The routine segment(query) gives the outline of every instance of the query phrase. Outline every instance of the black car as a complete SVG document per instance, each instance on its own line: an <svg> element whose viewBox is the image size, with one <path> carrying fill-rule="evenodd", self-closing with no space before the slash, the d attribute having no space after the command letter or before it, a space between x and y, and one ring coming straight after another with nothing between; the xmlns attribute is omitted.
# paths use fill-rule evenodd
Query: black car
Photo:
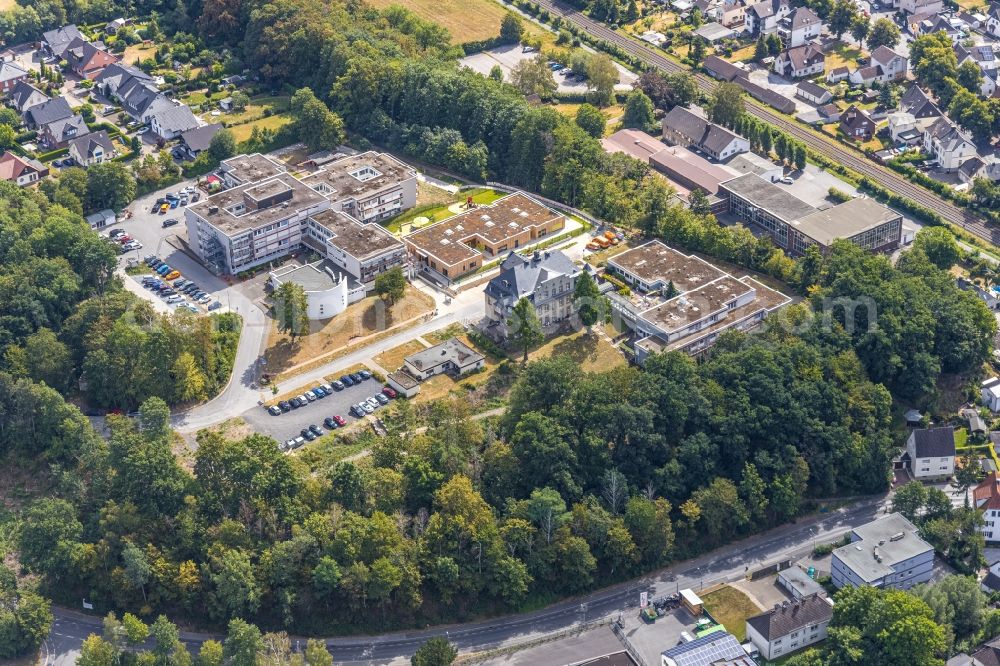
<svg viewBox="0 0 1000 666"><path fill-rule="evenodd" d="M313 424L309 426L309 430L317 437L321 436L323 433L322 429L320 429L317 425Z"/></svg>
<svg viewBox="0 0 1000 666"><path fill-rule="evenodd" d="M144 258L144 262L148 265L151 266L154 262L159 260L159 258L154 255L148 255L148 256Z"/></svg>
<svg viewBox="0 0 1000 666"><path fill-rule="evenodd" d="M348 386L353 386L356 382L348 375L344 375L339 380L343 385Z"/></svg>
<svg viewBox="0 0 1000 666"><path fill-rule="evenodd" d="M345 387L345 386L342 381L336 380L331 383L331 385L335 391L342 391Z"/></svg>
<svg viewBox="0 0 1000 666"><path fill-rule="evenodd" d="M360 374L361 373L354 373L350 375L350 377L356 384L364 380Z"/></svg>
<svg viewBox="0 0 1000 666"><path fill-rule="evenodd" d="M185 291L190 292L199 290L199 286L195 283L191 283L186 287Z"/></svg>
<svg viewBox="0 0 1000 666"><path fill-rule="evenodd" d="M164 265L163 261L159 259L156 259L150 263L150 267L154 269L154 270L159 268Z"/></svg>
<svg viewBox="0 0 1000 666"><path fill-rule="evenodd" d="M283 400L278 403L279 408L284 412L286 412L290 411L291 407L289 402Z"/></svg>
<svg viewBox="0 0 1000 666"><path fill-rule="evenodd" d="M372 376L371 372L367 370L361 370L358 374L360 375L363 380L367 380L371 378Z"/></svg>
<svg viewBox="0 0 1000 666"><path fill-rule="evenodd" d="M317 436L309 429L304 428L300 432L301 436L305 438L306 440L311 441L315 440Z"/></svg>
<svg viewBox="0 0 1000 666"><path fill-rule="evenodd" d="M175 218L172 219L164 220L161 227L166 228L171 227L178 224L179 220Z"/></svg>
<svg viewBox="0 0 1000 666"><path fill-rule="evenodd" d="M293 399L289 400L289 404L292 409L297 409L300 405L298 398L291 398Z"/></svg>
<svg viewBox="0 0 1000 666"><path fill-rule="evenodd" d="M364 418L365 412L361 408L356 405L352 405L350 412L353 415L358 418Z"/></svg>
<svg viewBox="0 0 1000 666"><path fill-rule="evenodd" d="M326 417L323 422L327 429L332 430L336 428L337 424L332 417Z"/></svg>

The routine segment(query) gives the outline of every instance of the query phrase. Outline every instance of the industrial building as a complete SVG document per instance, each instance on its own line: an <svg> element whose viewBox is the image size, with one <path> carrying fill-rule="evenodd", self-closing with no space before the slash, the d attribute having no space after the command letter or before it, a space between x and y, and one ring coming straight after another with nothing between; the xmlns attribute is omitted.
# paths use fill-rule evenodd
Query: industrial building
<svg viewBox="0 0 1000 666"><path fill-rule="evenodd" d="M844 239L873 252L891 251L899 247L902 236L902 216L895 211L869 198L857 198L820 210L796 197L784 189L753 173L748 173L720 184L719 195L728 202L728 212L766 231L777 245L792 255L801 255L809 245L817 245L825 253L836 240Z"/></svg>
<svg viewBox="0 0 1000 666"><path fill-rule="evenodd" d="M884 588L906 589L931 580L934 556L933 548L918 536L918 530L913 524L899 513L894 513L853 529L850 534L851 542L834 550L831 565L832 582L836 587L869 585Z"/></svg>

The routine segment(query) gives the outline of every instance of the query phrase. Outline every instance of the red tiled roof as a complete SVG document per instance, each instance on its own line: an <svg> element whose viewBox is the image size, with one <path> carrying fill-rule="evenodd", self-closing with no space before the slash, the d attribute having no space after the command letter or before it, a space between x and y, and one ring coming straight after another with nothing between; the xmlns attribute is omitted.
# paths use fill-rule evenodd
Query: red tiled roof
<svg viewBox="0 0 1000 666"><path fill-rule="evenodd" d="M973 491L974 504L978 508L985 510L1000 510L1000 479L998 479L997 472L990 472L976 487Z"/></svg>

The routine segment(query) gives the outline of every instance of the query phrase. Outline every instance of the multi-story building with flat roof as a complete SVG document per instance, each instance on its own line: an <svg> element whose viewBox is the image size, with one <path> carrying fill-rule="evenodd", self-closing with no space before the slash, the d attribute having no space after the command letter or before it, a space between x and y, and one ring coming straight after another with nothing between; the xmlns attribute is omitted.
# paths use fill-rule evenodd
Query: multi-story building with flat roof
<svg viewBox="0 0 1000 666"><path fill-rule="evenodd" d="M307 218L330 207L330 202L323 196L288 174L282 173L258 182L250 182L216 194L185 209L189 244L209 268L219 274L236 274L283 257L301 245Z"/></svg>
<svg viewBox="0 0 1000 666"><path fill-rule="evenodd" d="M280 258L305 246L317 252L352 281L348 289L349 302L353 302L370 290L377 275L396 266L406 267L408 257L405 245L378 224L364 224L344 209L343 189L317 187L318 181L300 180L287 173L282 165L263 155L239 155L222 162L220 174L229 188L187 208L185 212L191 246L207 266L219 274L235 274ZM394 166L385 176L409 178L409 173ZM403 166L390 158L392 164Z"/></svg>
<svg viewBox="0 0 1000 666"><path fill-rule="evenodd" d="M426 271L435 273L449 282L478 269L485 263L510 251L521 249L563 229L565 225L564 216L550 209L525 193L517 192L501 198L489 205L473 208L414 232L404 238L415 265Z"/></svg>
<svg viewBox="0 0 1000 666"><path fill-rule="evenodd" d="M416 170L389 155L371 151L330 162L314 173L303 178L303 182L321 193L332 201L334 209L347 213L363 223L375 222L396 216L416 205Z"/></svg>
<svg viewBox="0 0 1000 666"><path fill-rule="evenodd" d="M610 258L605 272L631 286L634 292L627 297L614 292L608 294L614 312L620 317L623 324L634 331L636 359L641 364L651 354L676 350L698 355L711 347L722 332L730 329L749 330L757 326L769 314L790 302L790 298L747 276L737 278L693 255L686 255L658 241L650 242Z"/></svg>
<svg viewBox="0 0 1000 666"><path fill-rule="evenodd" d="M407 254L405 245L379 225L365 225L345 213L330 209L312 215L307 219L304 240L305 244L316 249L335 265L366 285L373 283L377 275L396 266L406 266Z"/></svg>
<svg viewBox="0 0 1000 666"><path fill-rule="evenodd" d="M767 232L778 246L793 255L800 255L811 245L816 245L825 253L837 239L848 240L865 249L876 252L891 251L900 245L902 234L902 216L895 211L869 198L856 198L820 211L780 187L752 173L748 173L720 184L719 196L727 200L729 212Z"/></svg>
<svg viewBox="0 0 1000 666"><path fill-rule="evenodd" d="M913 524L899 513L894 513L853 529L850 534L851 542L833 551L831 566L832 582L836 587L869 585L875 587L905 589L930 581L933 567L934 552L932 547L918 536L918 530Z"/></svg>

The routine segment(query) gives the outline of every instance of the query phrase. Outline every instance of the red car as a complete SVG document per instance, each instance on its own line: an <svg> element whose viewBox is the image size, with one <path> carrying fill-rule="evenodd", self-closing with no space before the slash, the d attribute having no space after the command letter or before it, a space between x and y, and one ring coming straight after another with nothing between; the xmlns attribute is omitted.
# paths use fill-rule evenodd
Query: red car
<svg viewBox="0 0 1000 666"><path fill-rule="evenodd" d="M338 426L342 427L346 425L346 421L342 416L338 415L335 415L331 418L336 422Z"/></svg>
<svg viewBox="0 0 1000 666"><path fill-rule="evenodd" d="M383 388L382 392L387 398L393 399L397 397L397 392L390 387L387 386Z"/></svg>
<svg viewBox="0 0 1000 666"><path fill-rule="evenodd" d="M115 239L117 243L123 244L132 240L131 237L126 234L119 236Z"/></svg>

